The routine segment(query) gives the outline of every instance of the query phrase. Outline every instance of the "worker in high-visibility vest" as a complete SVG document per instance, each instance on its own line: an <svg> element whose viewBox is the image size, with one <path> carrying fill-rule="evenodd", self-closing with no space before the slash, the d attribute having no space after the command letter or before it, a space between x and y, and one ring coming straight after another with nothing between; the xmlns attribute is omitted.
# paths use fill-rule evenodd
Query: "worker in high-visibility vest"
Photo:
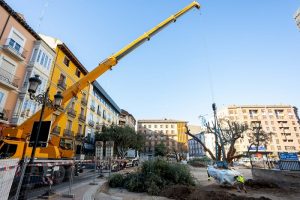
<svg viewBox="0 0 300 200"><path fill-rule="evenodd" d="M241 190L244 190L245 193L247 193L247 191L245 187L245 178L241 175L237 176L234 177L236 182L235 183L235 184L237 188L238 192L241 192Z"/></svg>

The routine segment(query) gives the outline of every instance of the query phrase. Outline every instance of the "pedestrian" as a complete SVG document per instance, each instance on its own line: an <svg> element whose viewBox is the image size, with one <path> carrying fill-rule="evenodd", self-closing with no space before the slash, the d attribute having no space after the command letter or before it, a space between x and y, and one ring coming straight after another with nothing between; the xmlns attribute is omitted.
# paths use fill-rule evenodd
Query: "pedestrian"
<svg viewBox="0 0 300 200"><path fill-rule="evenodd" d="M247 192L247 191L245 187L245 180L243 176L241 175L237 176L234 177L236 182L235 183L235 184L237 188L238 192L241 192L242 189L246 194Z"/></svg>

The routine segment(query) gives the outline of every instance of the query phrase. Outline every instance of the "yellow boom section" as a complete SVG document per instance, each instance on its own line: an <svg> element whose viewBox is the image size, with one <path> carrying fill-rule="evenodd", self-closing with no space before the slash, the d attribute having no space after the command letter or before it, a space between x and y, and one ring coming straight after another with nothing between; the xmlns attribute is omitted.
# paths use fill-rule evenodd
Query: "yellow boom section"
<svg viewBox="0 0 300 200"><path fill-rule="evenodd" d="M68 101L79 92L83 89L89 84L97 79L97 78L117 64L117 62L140 45L151 38L151 37L157 33L172 22L175 22L177 18L178 18L193 8L200 8L200 4L195 1L190 4L174 15L171 16L135 40L129 44L113 55L109 57L103 61L93 70L73 85L65 90L62 94L64 98L63 97L62 105ZM21 125L15 128L10 128L3 130L4 136L7 136L19 138L24 138L31 133L32 127L34 121L38 121L40 116L40 111L38 111ZM46 117L53 113L53 110L45 108L44 117Z"/></svg>

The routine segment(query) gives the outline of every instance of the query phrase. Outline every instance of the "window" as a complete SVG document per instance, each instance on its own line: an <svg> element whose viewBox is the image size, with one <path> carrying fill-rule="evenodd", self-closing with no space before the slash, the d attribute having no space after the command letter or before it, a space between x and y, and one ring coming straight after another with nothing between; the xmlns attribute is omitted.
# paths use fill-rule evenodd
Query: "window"
<svg viewBox="0 0 300 200"><path fill-rule="evenodd" d="M271 130L276 131L276 128L274 127L271 128L273 129Z"/></svg>
<svg viewBox="0 0 300 200"><path fill-rule="evenodd" d="M154 128L157 128L157 125L154 125Z"/></svg>
<svg viewBox="0 0 300 200"><path fill-rule="evenodd" d="M277 146L277 148L280 152L281 149L281 146Z"/></svg>
<svg viewBox="0 0 300 200"><path fill-rule="evenodd" d="M163 128L163 125L160 125L160 128Z"/></svg>
<svg viewBox="0 0 300 200"><path fill-rule="evenodd" d="M295 125L295 121L292 121L292 125Z"/></svg>
<svg viewBox="0 0 300 200"><path fill-rule="evenodd" d="M148 128L151 128L151 125L148 125Z"/></svg>
<svg viewBox="0 0 300 200"><path fill-rule="evenodd" d="M69 67L70 60L66 57L65 57L63 61L64 64L68 67Z"/></svg>
<svg viewBox="0 0 300 200"><path fill-rule="evenodd" d="M168 128L168 125L164 126L167 128Z"/></svg>
<svg viewBox="0 0 300 200"><path fill-rule="evenodd" d="M45 54L43 51L40 63L42 66L44 64Z"/></svg>
<svg viewBox="0 0 300 200"><path fill-rule="evenodd" d="M289 139L288 142L293 142L293 139Z"/></svg>
<svg viewBox="0 0 300 200"><path fill-rule="evenodd" d="M70 120L67 121L67 126L66 126L68 130L72 130L72 121Z"/></svg>
<svg viewBox="0 0 300 200"><path fill-rule="evenodd" d="M265 121L265 125L268 125L268 121Z"/></svg>
<svg viewBox="0 0 300 200"><path fill-rule="evenodd" d="M65 83L66 76L62 74L60 74L59 82Z"/></svg>
<svg viewBox="0 0 300 200"><path fill-rule="evenodd" d="M294 127L294 131L297 131L297 127Z"/></svg>
<svg viewBox="0 0 300 200"><path fill-rule="evenodd" d="M279 139L276 139L276 144L279 144Z"/></svg>
<svg viewBox="0 0 300 200"><path fill-rule="evenodd" d="M7 44L12 48L16 50L17 52L22 53L23 49L24 48L22 48L25 42L25 40L23 36L16 30L13 28L12 27L11 33L10 31L8 42Z"/></svg>
<svg viewBox="0 0 300 200"><path fill-rule="evenodd" d="M34 62L35 58L36 58L38 49L34 49L31 60L31 62Z"/></svg>
<svg viewBox="0 0 300 200"><path fill-rule="evenodd" d="M3 57L1 65L1 72L4 77L9 79L9 81L14 81L10 79L12 79L12 77L7 76L7 73L9 73L13 75L15 74L15 71L16 65L8 59ZM2 71L5 70L4 72Z"/></svg>
<svg viewBox="0 0 300 200"><path fill-rule="evenodd" d="M82 125L80 123L78 126L78 134L81 134L82 132Z"/></svg>
<svg viewBox="0 0 300 200"><path fill-rule="evenodd" d="M271 121L271 125L274 125L274 121Z"/></svg>
<svg viewBox="0 0 300 200"><path fill-rule="evenodd" d="M76 70L75 74L79 79L81 74L81 73L79 69L77 67Z"/></svg>

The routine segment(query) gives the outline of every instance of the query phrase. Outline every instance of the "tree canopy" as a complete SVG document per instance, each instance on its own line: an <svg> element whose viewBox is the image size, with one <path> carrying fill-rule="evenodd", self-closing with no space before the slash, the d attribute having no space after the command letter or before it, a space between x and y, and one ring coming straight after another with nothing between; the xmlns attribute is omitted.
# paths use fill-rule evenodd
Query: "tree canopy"
<svg viewBox="0 0 300 200"><path fill-rule="evenodd" d="M98 141L114 141L114 148L116 153L119 157L124 158L126 155L128 149L131 148L137 150L141 150L145 142L145 140L144 135L140 133L136 133L134 129L128 126L123 126L125 127L114 125L112 125L108 127L104 126L102 129L102 132L97 132L95 136L95 140Z"/></svg>

